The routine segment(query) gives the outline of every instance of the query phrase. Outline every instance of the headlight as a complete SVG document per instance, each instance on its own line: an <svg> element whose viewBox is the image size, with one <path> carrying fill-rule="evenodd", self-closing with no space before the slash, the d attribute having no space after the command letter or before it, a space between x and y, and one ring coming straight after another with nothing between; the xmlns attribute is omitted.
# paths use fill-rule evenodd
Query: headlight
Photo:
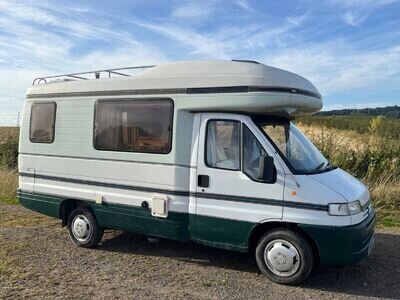
<svg viewBox="0 0 400 300"><path fill-rule="evenodd" d="M329 204L329 215L345 216L357 214L361 212L362 210L360 202L357 200L349 203L335 204Z"/></svg>

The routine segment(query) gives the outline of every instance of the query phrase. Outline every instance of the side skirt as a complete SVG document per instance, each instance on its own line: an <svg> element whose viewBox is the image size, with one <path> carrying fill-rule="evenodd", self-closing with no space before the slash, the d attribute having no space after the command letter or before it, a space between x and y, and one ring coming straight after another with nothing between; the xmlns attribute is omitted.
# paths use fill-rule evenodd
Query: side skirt
<svg viewBox="0 0 400 300"><path fill-rule="evenodd" d="M246 252L247 248L248 236L255 224L243 221L196 215L186 213L174 212L169 212L168 218L159 218L152 216L150 210L134 206L110 203L96 204L95 202L82 199L75 199L85 203L92 209L100 226L108 228L119 229L135 233L154 236L186 242L192 241L196 243L219 248L242 252ZM27 208L54 218L60 218L60 210L62 202L70 198L40 193L30 193L22 191L18 191L17 195L21 204ZM194 224L190 222L196 222L196 225L202 228L201 232L189 234L189 230Z"/></svg>

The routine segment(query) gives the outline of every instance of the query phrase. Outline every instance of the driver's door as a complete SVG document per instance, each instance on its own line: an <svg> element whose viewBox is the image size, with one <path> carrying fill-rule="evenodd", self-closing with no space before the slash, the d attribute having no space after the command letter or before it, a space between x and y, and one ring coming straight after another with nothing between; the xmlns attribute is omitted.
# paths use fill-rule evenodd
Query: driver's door
<svg viewBox="0 0 400 300"><path fill-rule="evenodd" d="M203 114L201 119L197 165L197 178L195 230L195 239L210 244L227 248L244 249L247 245L248 234L255 223L271 220L280 220L282 216L282 206L284 187L284 172L276 159L275 164L277 176L276 182L268 184L258 181L259 157L264 154L274 157L274 152L264 137L253 123L249 117L237 115L223 114Z"/></svg>

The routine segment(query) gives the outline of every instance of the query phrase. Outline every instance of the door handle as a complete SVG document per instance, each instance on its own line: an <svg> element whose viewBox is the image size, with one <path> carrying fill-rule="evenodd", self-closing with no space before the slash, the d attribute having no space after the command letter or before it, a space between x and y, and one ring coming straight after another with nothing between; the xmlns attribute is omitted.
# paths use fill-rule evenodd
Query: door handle
<svg viewBox="0 0 400 300"><path fill-rule="evenodd" d="M198 175L198 186L201 187L205 187L205 188L209 187L209 176L207 175Z"/></svg>

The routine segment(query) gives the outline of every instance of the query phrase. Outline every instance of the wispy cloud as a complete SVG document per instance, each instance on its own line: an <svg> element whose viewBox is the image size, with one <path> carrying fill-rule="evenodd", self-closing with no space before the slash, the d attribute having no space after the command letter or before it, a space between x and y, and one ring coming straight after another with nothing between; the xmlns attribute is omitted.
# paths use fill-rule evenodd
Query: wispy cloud
<svg viewBox="0 0 400 300"><path fill-rule="evenodd" d="M43 1L38 5L31 3L20 4L8 1L0 1L0 91L0 124L15 124L17 112L21 111L26 89L31 85L33 78L46 75L112 67L153 63L168 60L158 47L137 41L132 34L123 30L116 30L110 26L110 22L104 19L99 15L95 18L76 20L74 14L70 14L69 7L65 7L61 10L53 8L51 3L46 6L47 2ZM76 48L87 47L92 44L97 45L102 42L100 49L96 47L82 53L77 52ZM93 11L84 10L93 15Z"/></svg>
<svg viewBox="0 0 400 300"><path fill-rule="evenodd" d="M375 10L387 5L395 3L400 0L334 0L329 3L340 6L346 11L341 15L343 20L347 25L354 26L358 26L362 24Z"/></svg>
<svg viewBox="0 0 400 300"><path fill-rule="evenodd" d="M341 42L338 41L305 48L291 48L264 59L265 61L275 66L287 69L300 74L312 80L321 90L324 95L329 95L360 88L367 88L379 86L383 84L394 84L400 81L400 45L383 50L367 51L361 52L357 51L353 51Z"/></svg>
<svg viewBox="0 0 400 300"><path fill-rule="evenodd" d="M237 2L236 2L239 7L250 13L252 13L256 12L254 8L251 6L247 0L237 0Z"/></svg>
<svg viewBox="0 0 400 300"><path fill-rule="evenodd" d="M303 14L291 16L288 16L286 19L289 23L295 27L297 27L299 26L308 18L309 14L310 13L307 13Z"/></svg>
<svg viewBox="0 0 400 300"><path fill-rule="evenodd" d="M35 76L131 65L151 64L171 60L204 59L229 59L233 58L252 59L297 73L311 79L328 99L328 105L345 105L351 96L361 100L354 103L386 103L384 98L367 97L365 91L372 92L380 90L391 96L387 103L395 103L400 91L400 23L393 9L399 9L399 0L339 0L311 2L305 1L298 7L285 6L276 2L240 0L222 2L215 0L193 1L167 1L155 0L154 9L148 9L148 2L140 2L111 5L103 0L96 2L66 2L62 0L55 2L47 0L29 1L0 0L0 103L0 124L13 123L22 105L25 92Z"/></svg>
<svg viewBox="0 0 400 300"><path fill-rule="evenodd" d="M179 18L194 21L198 19L203 19L208 17L212 15L216 8L216 4L215 1L206 0L204 1L189 1L183 4L178 5L173 8L171 15L174 18Z"/></svg>
<svg viewBox="0 0 400 300"><path fill-rule="evenodd" d="M330 2L335 4L339 4L345 7L357 7L376 6L382 6L394 3L400 1L398 0L333 0L329 0Z"/></svg>
<svg viewBox="0 0 400 300"><path fill-rule="evenodd" d="M361 15L361 16L356 13L352 11L348 11L344 14L343 15L343 19L346 24L353 26L357 26L361 24L368 16L369 15Z"/></svg>
<svg viewBox="0 0 400 300"><path fill-rule="evenodd" d="M190 54L196 54L205 55L206 57L221 58L229 58L229 55L225 51L224 45L220 43L212 38L192 30L188 30L169 24L159 24L151 23L140 21L135 21L134 23L139 26L172 39L185 45L191 48Z"/></svg>

